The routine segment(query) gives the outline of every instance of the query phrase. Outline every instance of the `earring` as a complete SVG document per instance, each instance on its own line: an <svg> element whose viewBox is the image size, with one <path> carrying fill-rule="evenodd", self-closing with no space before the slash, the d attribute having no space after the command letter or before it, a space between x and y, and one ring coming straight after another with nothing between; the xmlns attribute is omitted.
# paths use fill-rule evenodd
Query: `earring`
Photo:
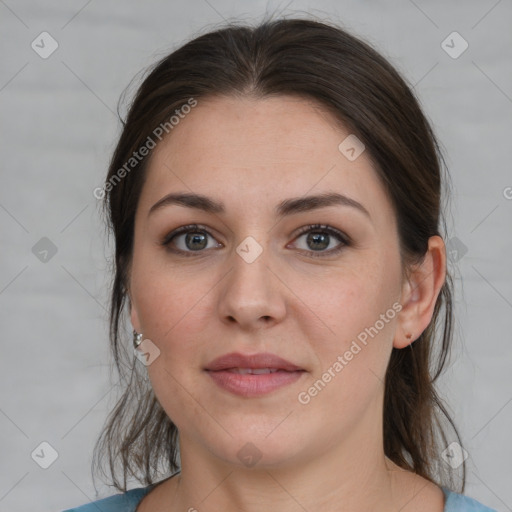
<svg viewBox="0 0 512 512"><path fill-rule="evenodd" d="M411 340L412 336L412 334L410 333L406 333L406 335L405 335L407 339L407 340Z"/></svg>
<svg viewBox="0 0 512 512"><path fill-rule="evenodd" d="M143 334L141 333L137 333L134 329L133 331L133 344L135 349L137 349L139 347L143 340Z"/></svg>

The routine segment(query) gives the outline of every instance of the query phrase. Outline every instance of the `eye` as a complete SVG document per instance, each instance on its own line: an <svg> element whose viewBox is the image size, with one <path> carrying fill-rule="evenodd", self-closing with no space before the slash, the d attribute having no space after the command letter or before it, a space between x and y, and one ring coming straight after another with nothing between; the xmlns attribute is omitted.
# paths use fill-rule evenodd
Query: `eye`
<svg viewBox="0 0 512 512"><path fill-rule="evenodd" d="M331 226L318 224L306 226L300 230L299 236L294 239L298 240L306 235L305 240L307 247L303 248L302 249L310 253L309 255L313 257L325 257L330 256L339 252L345 247L350 245L349 241L349 237ZM338 245L335 246L328 250L324 250L329 247L333 241L333 237L339 241Z"/></svg>
<svg viewBox="0 0 512 512"><path fill-rule="evenodd" d="M167 247L169 251L187 256L194 256L194 253L204 252L204 249L210 249L214 247L223 247L219 242L217 245L210 246L208 239L209 237L214 238L204 226L194 224L192 225L182 226L165 236L161 243L162 245Z"/></svg>
<svg viewBox="0 0 512 512"><path fill-rule="evenodd" d="M207 249L222 247L222 243L210 244L208 238L215 240L206 227L195 224L183 226L166 235L161 242L170 252L185 256L198 256ZM350 245L350 238L331 226L315 224L303 227L294 241L298 240L307 235L305 239L308 247L298 249L308 252L310 257L326 257L336 254L346 247ZM338 240L338 244L328 250L324 250L332 246L333 239Z"/></svg>

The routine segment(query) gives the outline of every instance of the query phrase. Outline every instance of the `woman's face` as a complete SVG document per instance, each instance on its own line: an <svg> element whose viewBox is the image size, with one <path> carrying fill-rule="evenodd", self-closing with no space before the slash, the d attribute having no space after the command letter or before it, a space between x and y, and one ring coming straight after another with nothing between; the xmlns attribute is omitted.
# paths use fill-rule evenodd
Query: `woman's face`
<svg viewBox="0 0 512 512"><path fill-rule="evenodd" d="M398 235L393 209L365 150L355 160L360 147L350 150L352 138L339 147L349 134L307 100L288 97L255 100L220 97L201 101L154 150L137 210L130 281L131 317L134 328L161 351L147 367L155 395L180 432L182 457L194 453L238 464L292 465L350 442L352 446L378 436L382 413L383 382L395 334L402 289ZM170 194L200 195L204 198L178 202L169 199L151 210L154 205ZM335 193L349 198L325 203L307 198ZM215 365L216 358L235 353L242 358L230 357ZM189 224L199 224L173 236L173 232ZM290 363L277 362L273 355ZM260 354L262 359L244 357Z"/></svg>

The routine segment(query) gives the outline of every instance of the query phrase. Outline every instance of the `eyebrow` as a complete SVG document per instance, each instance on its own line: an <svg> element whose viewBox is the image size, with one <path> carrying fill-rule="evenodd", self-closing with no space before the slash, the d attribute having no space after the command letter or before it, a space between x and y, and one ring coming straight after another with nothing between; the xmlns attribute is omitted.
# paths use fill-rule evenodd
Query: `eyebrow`
<svg viewBox="0 0 512 512"><path fill-rule="evenodd" d="M275 209L276 216L281 217L331 206L347 206L358 210L371 219L369 212L361 203L349 197L339 193L322 193L324 194L306 196L287 199L278 204ZM170 193L162 198L153 205L148 212L148 216L158 210L171 205L177 205L189 208L202 210L208 213L219 214L223 214L226 210L224 204L204 195L192 193Z"/></svg>

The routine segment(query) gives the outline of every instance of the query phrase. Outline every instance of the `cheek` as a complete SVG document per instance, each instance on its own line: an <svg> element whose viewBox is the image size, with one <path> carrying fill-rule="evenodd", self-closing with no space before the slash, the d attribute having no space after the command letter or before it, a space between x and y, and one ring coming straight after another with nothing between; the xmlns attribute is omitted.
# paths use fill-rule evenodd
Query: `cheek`
<svg viewBox="0 0 512 512"><path fill-rule="evenodd" d="M191 281L192 277L178 277L175 272L152 272L146 267L145 273L134 274L134 295L136 294L139 317L145 338L150 339L159 349L159 356L146 368L155 394L169 416L178 428L190 429L189 418L204 417L204 410L196 390L201 388L201 366L199 356L204 348L205 319L211 318L212 312L208 305L207 297L208 287L199 285L200 281ZM188 411L184 416L183 411Z"/></svg>
<svg viewBox="0 0 512 512"><path fill-rule="evenodd" d="M154 281L147 280L142 290L137 293L137 309L145 337L149 338L164 351L172 351L188 349L193 349L193 340L197 340L196 332L200 332L203 327L204 316L212 313L207 309L206 288L195 286L190 281L182 282L178 279L162 276Z"/></svg>
<svg viewBox="0 0 512 512"><path fill-rule="evenodd" d="M313 308L328 329L322 329L327 336L311 336L310 340L316 340L314 349L323 371L331 369L331 373L344 374L351 387L358 387L358 382L373 374L375 379L383 378L392 347L397 315L401 305L397 302L399 291L400 267L393 260L379 257L366 260L364 265L358 266L357 270L345 273L337 279L323 283L322 292L315 295L316 304ZM337 373L333 367L340 357L343 370L340 370L340 364L336 365Z"/></svg>
<svg viewBox="0 0 512 512"><path fill-rule="evenodd" d="M325 335L326 329L322 330L323 336L313 330L307 335L312 351L317 358L317 363L309 379L300 390L301 394L297 398L305 414L308 411L320 419L324 431L350 430L362 418L369 414L378 416L380 412L379 406L384 390L385 374L391 352L397 312L393 307L393 300L390 293L375 294L376 280L353 279L345 282L343 291L328 290L332 301L326 305L330 311L328 324L333 332Z"/></svg>
<svg viewBox="0 0 512 512"><path fill-rule="evenodd" d="M165 256L165 252L159 248L155 250L150 241L145 239L143 235L139 235L139 241L135 243L136 249L134 253L131 271L131 286L138 315L144 335L159 345L165 344L167 339L171 339L175 331L180 329L182 324L189 322L201 307L201 300L207 291L207 284L197 276L202 272L195 272L174 264Z"/></svg>
<svg viewBox="0 0 512 512"><path fill-rule="evenodd" d="M177 268L148 255L147 258L134 259L132 274L132 285L138 315L144 337L152 341L160 351L158 358L147 368L156 395L161 398L168 394L172 400L164 400L174 408L182 406L181 401L187 398L180 393L181 387L189 391L196 387L196 379L201 373L201 368L204 357L205 343L209 338L205 334L214 317L212 298L217 281L210 271L201 270L199 266L189 269L181 267ZM192 402L187 407L194 407Z"/></svg>

